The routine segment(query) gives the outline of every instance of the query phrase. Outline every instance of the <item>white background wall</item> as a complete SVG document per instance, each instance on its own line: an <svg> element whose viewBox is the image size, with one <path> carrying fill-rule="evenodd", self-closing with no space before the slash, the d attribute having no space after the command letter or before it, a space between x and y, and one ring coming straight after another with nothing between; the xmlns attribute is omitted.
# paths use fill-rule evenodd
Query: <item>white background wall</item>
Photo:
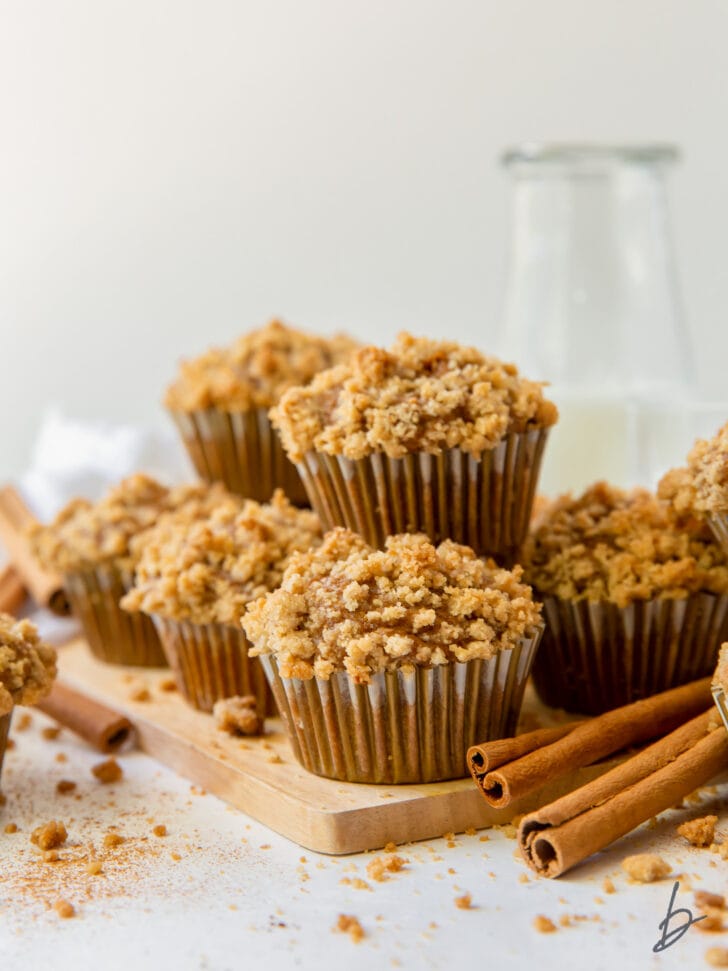
<svg viewBox="0 0 728 971"><path fill-rule="evenodd" d="M497 337L509 213L508 184L495 159L505 144L528 139L668 140L680 143L686 156L672 183L673 219L685 299L705 397L723 397L728 346L725 224L728 213L728 4L721 0L620 0L599 4L573 0L441 0L0 0L0 478L22 469L45 406L57 402L72 414L138 421L160 416L159 398L179 359L279 314L293 323L324 330L340 327L382 343L401 327L493 346Z"/></svg>

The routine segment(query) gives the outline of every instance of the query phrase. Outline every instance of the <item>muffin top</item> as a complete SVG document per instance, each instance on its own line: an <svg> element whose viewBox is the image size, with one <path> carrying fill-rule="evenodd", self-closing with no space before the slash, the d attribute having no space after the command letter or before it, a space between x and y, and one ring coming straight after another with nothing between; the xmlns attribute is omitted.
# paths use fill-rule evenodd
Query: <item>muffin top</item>
<svg viewBox="0 0 728 971"><path fill-rule="evenodd" d="M688 469L695 494L695 508L700 511L718 515L728 515L728 422L708 441L701 439L696 442L688 456Z"/></svg>
<svg viewBox="0 0 728 971"><path fill-rule="evenodd" d="M345 359L359 343L342 334L327 338L295 330L274 319L264 327L244 334L231 347L213 348L197 358L181 363L178 378L167 388L164 404L173 411L191 412L199 409L217 408L232 412L246 411L253 408L268 408L275 404L286 389L307 383L318 373Z"/></svg>
<svg viewBox="0 0 728 971"><path fill-rule="evenodd" d="M169 488L142 474L136 474L123 480L96 503L80 498L72 500L49 525L34 525L30 532L30 540L36 556L45 568L67 573L113 562L120 569L131 569L140 553L142 533L157 523L160 517L172 511L184 511L188 516L203 515L221 503L241 503L219 484L210 485L201 483Z"/></svg>
<svg viewBox="0 0 728 971"><path fill-rule="evenodd" d="M298 461L311 449L356 460L378 451L397 458L416 451L435 453L456 446L476 456L498 444L508 432L552 425L557 420L557 408L543 396L541 384L520 377L515 366L453 342L424 339L401 333L390 351L371 346L360 349L343 364L317 375L308 387L290 389L270 414L291 460Z"/></svg>
<svg viewBox="0 0 728 971"><path fill-rule="evenodd" d="M523 555L526 577L540 595L550 595L569 600L610 601L622 608L635 601L656 598L681 598L700 591L722 594L728 592L728 564L719 546L713 539L707 526L689 515L679 513L675 506L642 489L626 491L599 481L577 498L565 494L555 500L541 518L535 531L526 542Z"/></svg>
<svg viewBox="0 0 728 971"><path fill-rule="evenodd" d="M195 623L237 624L247 604L278 586L291 554L307 550L321 542L320 524L315 513L292 506L280 489L267 505L246 499L240 509L225 503L208 515L193 522L183 516L171 516L147 534L136 570L134 587L121 601L122 607L177 620L189 620Z"/></svg>
<svg viewBox="0 0 728 971"><path fill-rule="evenodd" d="M403 534L387 538L385 551L373 549L354 532L339 527L326 535L320 548L293 556L278 590L250 605L242 621L255 655L274 653L282 677L329 679L332 673L345 670L356 682L367 683L376 672L398 668L429 667L491 656L514 647L523 637L532 635L540 621L540 604L533 602L530 588L520 582L521 570L508 571L479 559L471 549L448 540L435 547L423 534Z"/></svg>
<svg viewBox="0 0 728 971"><path fill-rule="evenodd" d="M36 626L27 620L17 620L9 614L0 612L0 716L6 715L16 704L33 705L49 693L56 674L56 650L41 641Z"/></svg>

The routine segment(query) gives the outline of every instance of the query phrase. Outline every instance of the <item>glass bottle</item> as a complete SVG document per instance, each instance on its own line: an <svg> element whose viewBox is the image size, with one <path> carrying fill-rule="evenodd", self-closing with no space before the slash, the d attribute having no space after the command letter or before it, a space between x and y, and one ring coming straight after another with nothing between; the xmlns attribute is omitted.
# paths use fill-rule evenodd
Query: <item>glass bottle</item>
<svg viewBox="0 0 728 971"><path fill-rule="evenodd" d="M685 443L675 433L675 421L693 386L692 354L681 311L668 219L665 178L679 154L674 147L659 145L604 146L567 144L563 145L527 145L507 151L502 158L514 184L510 266L504 305L502 355L515 361L526 376L550 381L550 393L562 413L548 443L540 489L548 494L569 489L577 491L601 477L619 485L650 484L668 466L682 461Z"/></svg>

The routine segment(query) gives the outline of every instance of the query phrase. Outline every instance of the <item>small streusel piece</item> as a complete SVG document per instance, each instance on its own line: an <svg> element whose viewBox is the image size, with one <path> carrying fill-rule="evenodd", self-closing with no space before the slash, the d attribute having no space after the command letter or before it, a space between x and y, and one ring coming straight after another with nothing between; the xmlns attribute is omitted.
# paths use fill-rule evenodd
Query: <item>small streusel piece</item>
<svg viewBox="0 0 728 971"><path fill-rule="evenodd" d="M622 860L622 867L633 880L640 883L651 883L662 879L671 873L672 867L659 856L654 854L645 853L629 856Z"/></svg>
<svg viewBox="0 0 728 971"><path fill-rule="evenodd" d="M117 782L122 778L123 774L122 768L114 758L110 758L92 767L91 771L98 781L104 784L109 784Z"/></svg>
<svg viewBox="0 0 728 971"><path fill-rule="evenodd" d="M703 847L711 845L714 841L715 832L715 828L717 821L717 816L713 815L706 815L706 816L687 821L677 827L676 833L683 837L692 845L698 847Z"/></svg>
<svg viewBox="0 0 728 971"><path fill-rule="evenodd" d="M53 849L64 844L67 838L67 829L62 821L52 820L42 826L36 828L31 834L30 841L44 851Z"/></svg>
<svg viewBox="0 0 728 971"><path fill-rule="evenodd" d="M253 736L263 734L264 718L258 715L256 697L252 695L236 696L219 700L213 705L213 713L219 730L225 731L232 735Z"/></svg>

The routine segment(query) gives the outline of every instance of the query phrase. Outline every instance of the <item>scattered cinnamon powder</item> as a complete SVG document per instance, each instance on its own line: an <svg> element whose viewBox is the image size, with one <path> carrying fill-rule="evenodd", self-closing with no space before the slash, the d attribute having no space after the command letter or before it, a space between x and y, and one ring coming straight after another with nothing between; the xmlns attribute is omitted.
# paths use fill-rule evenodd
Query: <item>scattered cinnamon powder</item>
<svg viewBox="0 0 728 971"><path fill-rule="evenodd" d="M553 921L543 915L537 915L533 921L533 926L539 933L546 934L556 932L557 928Z"/></svg>
<svg viewBox="0 0 728 971"><path fill-rule="evenodd" d="M459 909L467 910L472 909L472 897L470 893L467 892L462 895L455 898L454 900L455 906Z"/></svg>
<svg viewBox="0 0 728 971"><path fill-rule="evenodd" d="M91 771L98 781L104 784L111 784L119 781L123 775L122 769L118 762L112 757L94 766Z"/></svg>
<svg viewBox="0 0 728 971"><path fill-rule="evenodd" d="M388 878L388 874L401 871L409 861L405 858L395 855L391 855L386 857L375 857L368 863L366 869L370 878L378 882L385 882Z"/></svg>
<svg viewBox="0 0 728 971"><path fill-rule="evenodd" d="M353 942L358 943L365 937L365 933L358 919L352 915L340 914L336 925L335 930L348 934Z"/></svg>
<svg viewBox="0 0 728 971"><path fill-rule="evenodd" d="M68 919L74 917L76 913L74 906L68 901L64 899L59 899L54 904L54 908L61 919Z"/></svg>
<svg viewBox="0 0 728 971"><path fill-rule="evenodd" d="M706 816L687 821L678 826L676 832L694 846L699 847L704 847L709 845L714 842L715 828L717 821L717 816L713 815L706 815Z"/></svg>
<svg viewBox="0 0 728 971"><path fill-rule="evenodd" d="M645 883L655 882L662 879L671 873L672 867L658 855L645 853L633 855L623 859L621 864L626 873L636 882Z"/></svg>
<svg viewBox="0 0 728 971"><path fill-rule="evenodd" d="M30 841L42 850L50 850L55 848L64 844L67 838L67 829L62 821L52 820L47 823L34 829L30 837Z"/></svg>

